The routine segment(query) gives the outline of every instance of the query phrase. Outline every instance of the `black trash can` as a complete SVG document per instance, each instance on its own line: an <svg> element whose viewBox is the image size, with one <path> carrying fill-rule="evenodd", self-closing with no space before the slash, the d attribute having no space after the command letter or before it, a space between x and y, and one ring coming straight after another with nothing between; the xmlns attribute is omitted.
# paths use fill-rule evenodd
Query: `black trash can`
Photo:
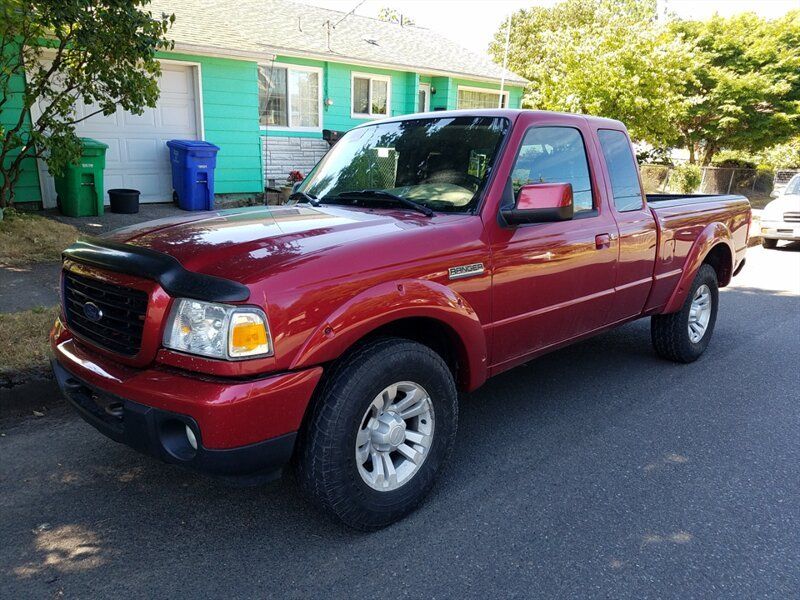
<svg viewBox="0 0 800 600"><path fill-rule="evenodd" d="M135 214L139 212L139 201L140 191L132 189L110 189L108 191L110 202L110 209L112 213L131 214Z"/></svg>

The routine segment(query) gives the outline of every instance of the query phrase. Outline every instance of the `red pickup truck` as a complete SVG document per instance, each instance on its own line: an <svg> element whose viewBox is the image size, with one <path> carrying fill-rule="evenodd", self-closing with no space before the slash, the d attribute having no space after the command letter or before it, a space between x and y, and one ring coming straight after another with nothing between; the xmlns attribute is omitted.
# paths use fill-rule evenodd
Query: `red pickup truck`
<svg viewBox="0 0 800 600"><path fill-rule="evenodd" d="M63 308L51 336L55 374L66 397L86 420L111 438L164 460L218 475L254 481L276 476L292 460L301 486L320 506L354 528L375 529L401 518L421 502L447 460L456 434L459 392L475 390L490 377L550 351L637 318L650 317L654 351L668 359L688 364L704 352L712 335L719 303L718 291L743 267L751 215L748 200L740 196L644 196L627 131L621 122L584 116L515 110L434 112L369 123L348 131L298 187L289 206L228 210L150 222L78 242L63 253Z"/></svg>

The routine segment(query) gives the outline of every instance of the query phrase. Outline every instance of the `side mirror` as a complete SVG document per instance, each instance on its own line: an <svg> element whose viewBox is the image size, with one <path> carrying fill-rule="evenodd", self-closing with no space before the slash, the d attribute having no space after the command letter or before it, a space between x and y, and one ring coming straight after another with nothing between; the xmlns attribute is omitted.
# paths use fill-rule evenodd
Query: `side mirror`
<svg viewBox="0 0 800 600"><path fill-rule="evenodd" d="M770 193L770 198L774 198L773 199L780 197L780 193L778 191L774 190Z"/></svg>
<svg viewBox="0 0 800 600"><path fill-rule="evenodd" d="M302 181L297 181L299 182L295 182L292 186L292 192L290 193L294 193L297 192L299 188L302 183Z"/></svg>
<svg viewBox="0 0 800 600"><path fill-rule="evenodd" d="M572 187L570 183L541 183L522 186L517 194L516 207L502 210L501 214L508 224L513 225L531 223L564 221L573 219L574 209Z"/></svg>

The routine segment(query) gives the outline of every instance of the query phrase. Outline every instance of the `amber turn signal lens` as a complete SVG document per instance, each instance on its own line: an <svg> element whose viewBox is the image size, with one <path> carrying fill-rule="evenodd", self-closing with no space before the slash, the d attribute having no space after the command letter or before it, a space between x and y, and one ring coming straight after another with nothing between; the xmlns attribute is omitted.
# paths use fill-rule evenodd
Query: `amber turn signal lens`
<svg viewBox="0 0 800 600"><path fill-rule="evenodd" d="M232 357L239 357L266 354L270 352L270 341L265 321L259 314L252 312L239 312L232 315L230 335L230 343L229 352Z"/></svg>
<svg viewBox="0 0 800 600"><path fill-rule="evenodd" d="M266 333L263 324L248 323L244 324L239 324L234 326L232 344L235 350L240 351L250 351L255 349L262 345L266 344Z"/></svg>

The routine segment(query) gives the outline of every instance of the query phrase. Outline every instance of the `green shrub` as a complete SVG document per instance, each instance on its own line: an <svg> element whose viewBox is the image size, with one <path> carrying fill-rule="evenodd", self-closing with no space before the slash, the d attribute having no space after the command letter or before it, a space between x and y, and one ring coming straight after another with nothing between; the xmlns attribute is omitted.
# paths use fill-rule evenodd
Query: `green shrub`
<svg viewBox="0 0 800 600"><path fill-rule="evenodd" d="M670 175L670 188L681 193L687 194L695 192L699 188L702 178L702 172L699 166L693 164L685 163L674 168Z"/></svg>

